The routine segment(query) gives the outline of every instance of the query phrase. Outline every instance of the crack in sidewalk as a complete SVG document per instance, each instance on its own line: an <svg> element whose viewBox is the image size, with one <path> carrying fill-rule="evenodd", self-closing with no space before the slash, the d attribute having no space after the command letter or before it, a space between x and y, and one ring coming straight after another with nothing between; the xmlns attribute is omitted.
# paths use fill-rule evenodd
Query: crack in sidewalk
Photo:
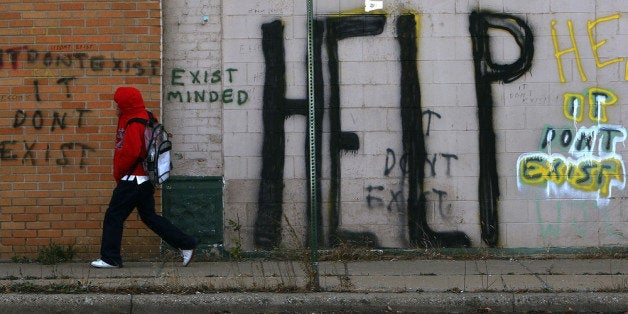
<svg viewBox="0 0 628 314"><path fill-rule="evenodd" d="M554 292L554 289L544 280L539 276L539 274L534 272L528 267L524 264L522 263L518 260L513 260L516 262L524 268L531 274L539 280L543 285L544 290L545 290L549 292Z"/></svg>

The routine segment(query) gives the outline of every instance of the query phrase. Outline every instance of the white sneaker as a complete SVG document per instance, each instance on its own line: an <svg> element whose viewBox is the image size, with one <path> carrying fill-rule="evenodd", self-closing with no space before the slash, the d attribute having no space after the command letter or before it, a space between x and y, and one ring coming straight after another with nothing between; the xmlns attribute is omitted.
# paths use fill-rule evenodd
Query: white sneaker
<svg viewBox="0 0 628 314"><path fill-rule="evenodd" d="M183 263L182 264L183 266L187 266L190 262L194 254L195 250L194 249L190 249L188 250L179 250L181 251L181 255L183 259Z"/></svg>
<svg viewBox="0 0 628 314"><path fill-rule="evenodd" d="M96 261L91 262L91 266L97 268L119 268L119 266L115 265L111 265L100 259L94 260Z"/></svg>

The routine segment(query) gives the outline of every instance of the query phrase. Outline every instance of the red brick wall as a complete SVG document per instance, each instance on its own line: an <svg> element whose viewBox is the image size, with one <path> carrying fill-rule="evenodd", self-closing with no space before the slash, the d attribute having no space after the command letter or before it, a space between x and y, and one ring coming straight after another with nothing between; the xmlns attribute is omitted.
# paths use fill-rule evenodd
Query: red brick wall
<svg viewBox="0 0 628 314"><path fill-rule="evenodd" d="M112 94L118 86L131 85L142 90L147 106L159 113L161 85L161 1L128 1L91 0L79 1L43 0L3 0L0 4L0 258L33 257L43 247L51 243L74 246L80 258L98 257L102 221L114 184L111 173L114 137L117 119ZM123 255L127 258L156 255L159 251L159 239L142 224L134 212L126 223L123 244Z"/></svg>

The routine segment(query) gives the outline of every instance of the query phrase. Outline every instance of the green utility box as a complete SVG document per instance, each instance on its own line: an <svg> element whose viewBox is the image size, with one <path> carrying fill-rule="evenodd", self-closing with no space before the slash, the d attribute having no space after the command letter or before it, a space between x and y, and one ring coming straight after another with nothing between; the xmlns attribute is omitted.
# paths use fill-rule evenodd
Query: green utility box
<svg viewBox="0 0 628 314"><path fill-rule="evenodd" d="M185 232L201 240L200 244L197 248L207 253L214 251L223 254L223 181L222 177L173 176L162 185L162 196L163 216L167 218L174 224Z"/></svg>

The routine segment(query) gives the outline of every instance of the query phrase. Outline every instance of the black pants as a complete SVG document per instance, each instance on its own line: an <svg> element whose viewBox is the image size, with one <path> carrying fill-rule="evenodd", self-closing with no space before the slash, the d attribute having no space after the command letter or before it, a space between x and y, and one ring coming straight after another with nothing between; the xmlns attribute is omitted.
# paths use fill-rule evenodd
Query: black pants
<svg viewBox="0 0 628 314"><path fill-rule="evenodd" d="M109 206L106 212L103 224L103 230L101 246L101 259L109 264L113 265L122 266L122 261L120 250L124 223L134 208L137 207L141 220L154 232L172 247L180 249L192 249L200 242L195 238L184 233L165 218L155 213L154 187L150 181L145 182L139 185L134 181L121 181L114 190Z"/></svg>

